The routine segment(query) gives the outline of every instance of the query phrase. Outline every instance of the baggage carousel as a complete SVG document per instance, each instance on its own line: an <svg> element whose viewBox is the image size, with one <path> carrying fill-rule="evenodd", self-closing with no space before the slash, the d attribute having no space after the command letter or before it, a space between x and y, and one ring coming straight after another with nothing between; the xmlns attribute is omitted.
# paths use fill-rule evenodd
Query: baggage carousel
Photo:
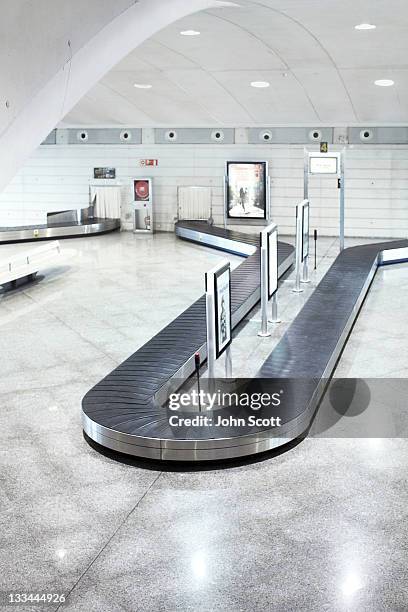
<svg viewBox="0 0 408 612"><path fill-rule="evenodd" d="M49 223L45 225L39 225L12 227L0 227L0 244L55 239L81 237L93 235L102 234L116 230L120 228L120 219L108 219L94 218L89 220L78 223L74 222L65 222Z"/></svg>
<svg viewBox="0 0 408 612"><path fill-rule="evenodd" d="M213 427L193 426L178 430L170 425L166 402L172 381L185 381L194 371L194 354L199 351L202 363L206 357L205 297L201 298L87 393L83 400L83 430L89 438L103 447L126 454L150 459L176 461L198 461L219 460L247 456L277 448L302 435L308 428L375 274L378 266L408 260L408 240L351 247L341 253L267 359L255 379L290 381L282 419L282 426L273 430L264 426L237 429L234 425L222 429L222 437L215 434ZM258 237L210 226L202 222L177 222L176 233L181 238L247 257L232 273L232 322L234 328L260 300L260 257ZM278 250L280 278L291 266L294 259L294 248L279 241Z"/></svg>

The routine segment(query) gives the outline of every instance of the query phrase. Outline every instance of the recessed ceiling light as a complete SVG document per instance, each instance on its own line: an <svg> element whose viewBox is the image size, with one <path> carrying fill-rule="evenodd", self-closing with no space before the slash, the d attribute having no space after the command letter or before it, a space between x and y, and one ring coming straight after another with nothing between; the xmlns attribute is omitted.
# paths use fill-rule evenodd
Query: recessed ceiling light
<svg viewBox="0 0 408 612"><path fill-rule="evenodd" d="M199 31L193 30L185 30L180 32L180 34L184 36L197 36L201 34Z"/></svg>
<svg viewBox="0 0 408 612"><path fill-rule="evenodd" d="M148 89L152 88L152 86L151 84L135 83L134 82L134 87L140 89Z"/></svg>
<svg viewBox="0 0 408 612"><path fill-rule="evenodd" d="M255 88L268 88L270 85L270 83L265 81L253 81L252 83L251 81L251 86Z"/></svg>
<svg viewBox="0 0 408 612"><path fill-rule="evenodd" d="M382 87L389 87L394 85L394 81L390 79L381 79L375 81L375 85Z"/></svg>
<svg viewBox="0 0 408 612"><path fill-rule="evenodd" d="M357 30L371 30L376 29L376 25L367 23L361 23L363 24L356 25L355 28Z"/></svg>

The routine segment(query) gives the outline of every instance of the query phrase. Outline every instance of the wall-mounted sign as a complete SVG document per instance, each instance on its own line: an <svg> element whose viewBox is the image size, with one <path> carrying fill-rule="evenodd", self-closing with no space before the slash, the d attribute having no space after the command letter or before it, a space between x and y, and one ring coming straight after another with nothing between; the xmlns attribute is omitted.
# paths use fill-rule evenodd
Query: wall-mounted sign
<svg viewBox="0 0 408 612"><path fill-rule="evenodd" d="M268 168L267 162L227 162L227 214L228 218L250 219L266 219L267 188L266 186L267 182Z"/></svg>
<svg viewBox="0 0 408 612"><path fill-rule="evenodd" d="M98 168L94 168L94 179L115 179L116 177L116 168L108 167L100 167Z"/></svg>
<svg viewBox="0 0 408 612"><path fill-rule="evenodd" d="M310 174L325 174L338 175L338 156L322 155L318 155L310 154L309 161L309 170Z"/></svg>
<svg viewBox="0 0 408 612"><path fill-rule="evenodd" d="M150 181L146 179L134 179L134 202L142 202L149 201L150 197Z"/></svg>
<svg viewBox="0 0 408 612"><path fill-rule="evenodd" d="M141 167L152 166L158 166L158 159L141 159L140 161L140 165Z"/></svg>
<svg viewBox="0 0 408 612"><path fill-rule="evenodd" d="M320 145L320 153L328 153L328 142L321 142Z"/></svg>

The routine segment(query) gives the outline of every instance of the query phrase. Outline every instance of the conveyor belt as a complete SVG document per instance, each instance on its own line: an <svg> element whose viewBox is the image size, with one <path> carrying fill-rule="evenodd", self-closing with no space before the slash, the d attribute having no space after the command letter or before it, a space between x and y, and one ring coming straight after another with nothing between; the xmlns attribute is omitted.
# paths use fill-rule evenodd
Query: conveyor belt
<svg viewBox="0 0 408 612"><path fill-rule="evenodd" d="M83 399L83 423L85 432L95 441L107 447L134 455L152 458L171 458L173 443L178 450L186 445L183 440L175 439L175 433L168 423L167 414L161 407L161 399L165 397L171 379L185 379L194 372L194 354L199 351L203 361L206 357L205 297L203 296L93 388ZM207 223L191 222L178 222L175 232L183 238L224 250L245 255L246 259L232 273L232 323L234 328L260 300L260 258L257 246L259 237L209 226ZM290 244L279 242L278 247L279 277L293 265L294 249ZM190 431L193 437L186 444L194 449L196 432ZM206 445L206 431L201 431L202 444ZM193 458L181 454L179 458ZM193 457L199 458L193 449ZM187 455L191 454L188 447Z"/></svg>
<svg viewBox="0 0 408 612"><path fill-rule="evenodd" d="M94 219L80 223L67 222L51 223L44 225L21 226L15 227L0 227L0 244L53 239L80 237L105 233L120 229L120 219L104 219L94 218Z"/></svg>
<svg viewBox="0 0 408 612"><path fill-rule="evenodd" d="M276 430L253 428L247 432L231 427L229 431L223 428L223 438L217 438L209 427L193 427L183 430L183 438L169 426L167 412L161 405L172 377L184 379L193 372L193 355L198 350L205 351L205 307L204 296L91 390L83 399L83 427L88 436L105 447L133 455L166 460L204 460L229 458L262 452L286 443L302 434L308 427L315 410L372 281L378 265L408 260L408 240L349 248L341 253L262 367L257 377L267 379L285 378L291 380L290 401L286 401L282 427ZM195 222L178 222L175 232L183 238L249 256L232 274L232 292L233 326L237 324L259 299L259 254L256 237ZM293 247L279 242L280 275L293 261Z"/></svg>

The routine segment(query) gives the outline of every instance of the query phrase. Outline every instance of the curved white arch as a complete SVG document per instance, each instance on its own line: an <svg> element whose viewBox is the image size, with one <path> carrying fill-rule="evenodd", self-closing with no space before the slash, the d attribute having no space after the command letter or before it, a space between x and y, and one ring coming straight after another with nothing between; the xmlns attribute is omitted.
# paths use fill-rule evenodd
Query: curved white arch
<svg viewBox="0 0 408 612"><path fill-rule="evenodd" d="M136 47L158 31L181 18L207 8L229 5L215 0L143 0L135 3L108 24L74 54L35 96L30 99L0 137L0 191L7 185L33 151L72 108L103 76Z"/></svg>

